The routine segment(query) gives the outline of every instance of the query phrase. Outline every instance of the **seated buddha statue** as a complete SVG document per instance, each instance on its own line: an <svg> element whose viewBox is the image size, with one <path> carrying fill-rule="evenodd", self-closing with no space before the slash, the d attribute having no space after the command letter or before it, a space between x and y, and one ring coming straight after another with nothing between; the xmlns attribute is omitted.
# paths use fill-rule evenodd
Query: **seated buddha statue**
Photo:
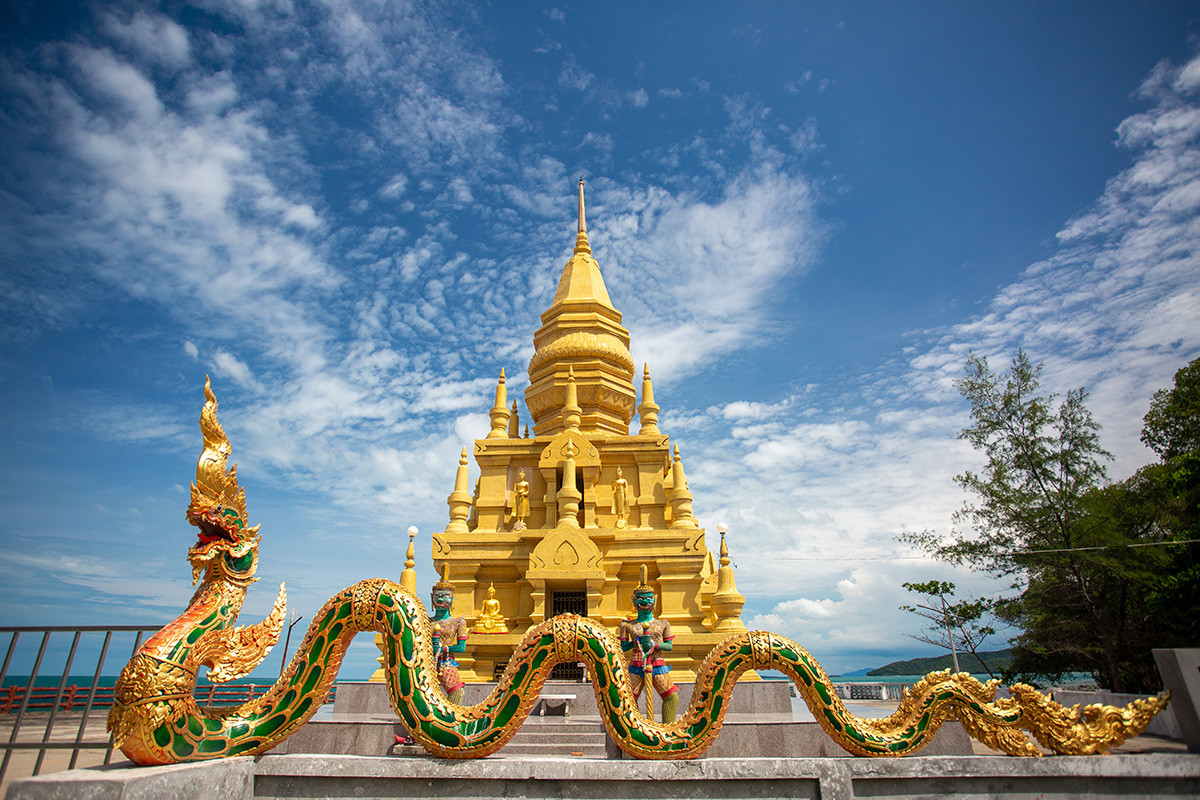
<svg viewBox="0 0 1200 800"><path fill-rule="evenodd" d="M494 584L489 584L488 596L482 605L481 613L473 629L474 633L491 634L507 633L507 627L500 608L500 603L495 598Z"/></svg>

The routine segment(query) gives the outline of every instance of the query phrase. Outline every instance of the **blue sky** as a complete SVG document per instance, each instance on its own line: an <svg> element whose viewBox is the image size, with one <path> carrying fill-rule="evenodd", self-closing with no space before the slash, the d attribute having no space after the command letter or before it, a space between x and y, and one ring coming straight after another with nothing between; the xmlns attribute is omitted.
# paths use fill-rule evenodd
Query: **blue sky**
<svg viewBox="0 0 1200 800"><path fill-rule="evenodd" d="M491 390L502 366L519 398L537 324L573 242L575 180L587 177L590 239L639 361L650 361L663 428L681 446L702 525L727 521L748 623L797 638L833 673L923 654L900 582L946 578L975 593L996 590L985 578L917 558L894 540L903 530L948 530L964 498L951 477L979 461L956 436L967 416L951 385L972 348L1003 366L1020 345L1045 365L1049 389L1087 386L1119 479L1151 459L1137 439L1149 396L1200 351L1200 65L1195 8L1184 3L588 4L208 0L194 3L14 3L0 12L0 486L0 606L4 625L167 621L190 597L185 489L194 472L204 374L211 374L254 522L264 531L259 582L246 603L246 620L267 612L279 581L287 581L291 607L308 619L326 598L361 577L399 575L408 525L418 525L421 586L432 583L428 533L444 528L458 449L487 432ZM353 648L345 674L366 674L373 647Z"/></svg>

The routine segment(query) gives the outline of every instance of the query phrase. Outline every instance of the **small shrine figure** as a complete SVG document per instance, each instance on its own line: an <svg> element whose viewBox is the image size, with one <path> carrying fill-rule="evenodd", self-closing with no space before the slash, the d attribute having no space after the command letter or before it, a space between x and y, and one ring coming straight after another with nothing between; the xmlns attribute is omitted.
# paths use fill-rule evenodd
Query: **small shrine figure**
<svg viewBox="0 0 1200 800"><path fill-rule="evenodd" d="M489 634L499 634L508 632L504 618L501 612L500 603L495 598L494 584L489 583L488 596L482 605L481 613L473 630L474 633Z"/></svg>
<svg viewBox="0 0 1200 800"><path fill-rule="evenodd" d="M448 580L449 565L445 564L441 578L434 586L430 595L435 613L430 619L437 674L443 690L450 701L457 704L462 703L464 683L459 676L458 665L452 655L465 652L468 635L465 622L461 616L449 616L455 594L454 586Z"/></svg>
<svg viewBox="0 0 1200 800"><path fill-rule="evenodd" d="M652 618L657 595L648 583L647 568L644 563L641 567L640 584L634 589L633 600L637 617L621 621L619 628L619 637L623 649L629 656L630 680L635 699L639 698L646 681L648 670L652 687L662 700L661 722L665 724L675 721L678 699L678 689L669 675L670 669L664 662L662 654L673 649L673 636L669 621ZM653 719L652 695L647 691L648 716Z"/></svg>
<svg viewBox="0 0 1200 800"><path fill-rule="evenodd" d="M616 517L616 528L621 529L626 528L628 515L628 483L622 476L622 471L619 466L616 471L616 479L612 486L612 512Z"/></svg>
<svg viewBox="0 0 1200 800"><path fill-rule="evenodd" d="M519 479L514 485L513 517L515 521L512 530L517 531L526 529L526 519L529 515L530 510L529 497L530 486L525 477L525 470L520 470Z"/></svg>

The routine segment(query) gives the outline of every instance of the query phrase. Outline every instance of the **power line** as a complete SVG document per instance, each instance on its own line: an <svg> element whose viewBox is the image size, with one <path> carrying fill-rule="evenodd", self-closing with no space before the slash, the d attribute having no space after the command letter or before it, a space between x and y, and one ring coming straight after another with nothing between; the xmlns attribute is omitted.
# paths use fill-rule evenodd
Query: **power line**
<svg viewBox="0 0 1200 800"><path fill-rule="evenodd" d="M1110 545L1068 548L1010 551L1012 552L992 554L994 556L1008 556L1013 557L1027 555L1093 551L1120 548L1164 546L1171 546L1198 543L1200 539L1190 539L1186 540L1133 543L1121 545ZM931 558L927 555L903 555L899 556L876 556L830 557L781 556L772 556L773 560L825 562L834 561L853 561L857 562L874 561L917 560Z"/></svg>

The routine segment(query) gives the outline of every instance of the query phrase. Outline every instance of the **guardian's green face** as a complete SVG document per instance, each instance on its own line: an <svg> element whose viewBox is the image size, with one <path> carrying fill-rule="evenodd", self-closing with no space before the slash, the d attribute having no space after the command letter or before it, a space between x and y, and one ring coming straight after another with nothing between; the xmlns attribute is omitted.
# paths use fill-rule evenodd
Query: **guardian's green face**
<svg viewBox="0 0 1200 800"><path fill-rule="evenodd" d="M454 597L454 591L447 589L435 589L432 593L432 601L435 608L440 609L450 609L452 605Z"/></svg>
<svg viewBox="0 0 1200 800"><path fill-rule="evenodd" d="M648 610L653 610L656 598L654 591L635 591L633 598L634 605L639 611Z"/></svg>

